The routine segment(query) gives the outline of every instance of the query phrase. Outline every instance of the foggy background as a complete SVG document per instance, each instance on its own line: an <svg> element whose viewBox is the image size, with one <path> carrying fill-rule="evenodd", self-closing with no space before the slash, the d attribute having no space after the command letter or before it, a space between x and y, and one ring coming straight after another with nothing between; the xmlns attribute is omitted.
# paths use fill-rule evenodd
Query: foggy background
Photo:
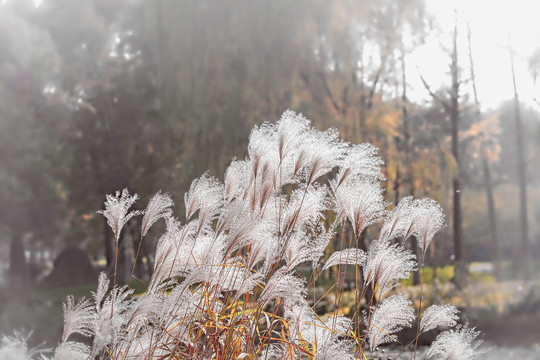
<svg viewBox="0 0 540 360"><path fill-rule="evenodd" d="M252 126L277 120L287 108L304 114L317 129L337 128L343 139L354 143L369 142L377 146L384 163L386 199L396 203L406 195L435 198L445 209L448 227L437 236L427 265L442 268L460 261L479 271L473 280L517 284L537 277L540 270L540 106L535 97L534 86L540 67L540 53L535 30L512 33L512 24L526 26L519 17L531 3L521 1L514 12L492 13L508 33L482 32L482 16L490 18L489 2L475 2L473 12L463 2L439 8L436 1L408 0L332 1L215 1L1 0L0 5L0 287L0 332L9 333L15 328L36 329L37 339L51 339L39 333L39 324L53 324L43 309L45 302L61 303L64 293L49 301L53 289L66 288L73 293L89 282L49 279L55 257L67 247L73 256L86 256L95 271L104 270L114 262L113 239L103 217L94 213L103 207L105 195L126 188L140 196L135 208L143 209L158 189L173 195L177 216L183 214L183 196L192 180L206 171L221 179L232 158L244 158ZM148 276L159 229L145 243L137 274L142 280ZM460 194L462 236L455 236L454 194ZM456 119L456 147L452 149L452 123ZM486 44L495 46L491 58ZM375 228L368 233L368 239L377 234Z"/></svg>

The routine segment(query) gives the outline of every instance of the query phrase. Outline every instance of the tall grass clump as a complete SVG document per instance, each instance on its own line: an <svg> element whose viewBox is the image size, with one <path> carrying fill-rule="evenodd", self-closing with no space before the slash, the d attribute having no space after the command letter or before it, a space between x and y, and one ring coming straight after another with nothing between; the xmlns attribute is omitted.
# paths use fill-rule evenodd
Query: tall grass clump
<svg viewBox="0 0 540 360"><path fill-rule="evenodd" d="M54 359L367 359L379 345L396 341L395 333L418 322L418 336L409 344L402 344L403 350L416 343L419 336L438 327L455 327L458 311L452 306L435 305L426 309L419 320L406 295L387 295L417 267L416 256L402 245L412 235L419 243L422 261L434 236L444 225L444 217L439 205L432 200L407 197L390 211L381 187L381 162L376 148L368 144L351 145L340 140L335 130L317 131L300 115L288 110L276 124L266 123L252 130L246 159L233 161L226 171L223 183L206 173L194 181L185 196L185 218L181 221L172 216L172 200L167 194L157 193L142 215L141 239L156 220L165 219L166 230L157 243L153 273L145 293L134 298L130 289L112 284L105 274L100 274L98 287L92 298L76 301L70 297L64 306L65 324L61 342L52 355ZM313 305L322 300L309 292L322 272L337 268L340 277L347 268L354 267L357 287L356 306L350 318L331 312L323 316L316 314ZM474 359L476 331L465 326L440 334L427 357ZM137 198L124 191L108 197L102 212L113 230L117 244L123 224L142 213L129 210ZM360 250L357 243L366 227L383 222L379 238L372 240L367 251ZM334 285L323 297L332 294L334 309L339 307L340 290ZM88 341L74 341L73 334L85 336ZM310 276L299 276L306 269L312 269ZM352 232L351 241L345 239L344 232Z"/></svg>

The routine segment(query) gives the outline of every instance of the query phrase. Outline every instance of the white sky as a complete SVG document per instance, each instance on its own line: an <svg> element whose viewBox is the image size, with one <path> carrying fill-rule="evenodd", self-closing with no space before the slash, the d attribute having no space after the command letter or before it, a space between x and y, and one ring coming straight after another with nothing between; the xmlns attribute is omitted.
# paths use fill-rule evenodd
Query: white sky
<svg viewBox="0 0 540 360"><path fill-rule="evenodd" d="M512 46L517 52L515 59L516 79L520 99L529 104L534 104L535 91L532 78L527 67L527 59L536 47L540 47L540 0L426 0L428 11L434 15L436 23L440 24L441 30L432 32L424 45L408 57L408 77L411 81L410 97L414 101L420 101L429 97L419 78L418 69L434 90L450 82L449 68L450 58L442 49L441 44L446 44L450 50L451 39L454 23L454 7L458 11L458 60L463 70L461 75L462 79L470 79L467 43L467 23L469 23L472 31L472 48L478 95L484 109L496 107L499 102L513 98L513 91L508 43L508 36L510 35ZM463 85L462 92L472 92L470 82ZM536 93L537 98L540 92L540 78Z"/></svg>

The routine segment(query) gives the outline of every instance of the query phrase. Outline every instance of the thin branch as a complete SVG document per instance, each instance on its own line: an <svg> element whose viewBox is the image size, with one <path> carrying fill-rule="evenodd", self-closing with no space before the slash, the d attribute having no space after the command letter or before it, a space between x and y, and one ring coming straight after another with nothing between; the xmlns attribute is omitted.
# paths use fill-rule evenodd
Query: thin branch
<svg viewBox="0 0 540 360"><path fill-rule="evenodd" d="M476 80L475 75L473 58L472 54L471 37L472 37L470 24L468 21L467 26L467 33L468 47L470 67L470 76L471 78L474 97L475 103L477 105L479 105L479 103L476 85Z"/></svg>
<svg viewBox="0 0 540 360"><path fill-rule="evenodd" d="M371 108L372 106L372 101L375 93L376 87L380 78L380 76L383 70L384 64L383 58L382 60L381 58L381 63L378 69L374 80L369 93L368 104L368 108Z"/></svg>
<svg viewBox="0 0 540 360"><path fill-rule="evenodd" d="M325 91L332 104L336 110L340 113L341 113L341 110L339 106L335 100L328 83L324 71L321 71L319 74L320 77L324 86Z"/></svg>
<svg viewBox="0 0 540 360"><path fill-rule="evenodd" d="M429 93L436 101L440 102L447 111L450 111L451 109L450 105L439 97L439 96L432 91L430 86L429 86L419 70L417 66L418 73L424 86Z"/></svg>
<svg viewBox="0 0 540 360"><path fill-rule="evenodd" d="M342 111L343 118L345 118L347 114L347 112L349 105L349 101L348 94L349 86L347 85L344 90L343 92L342 101L343 104Z"/></svg>

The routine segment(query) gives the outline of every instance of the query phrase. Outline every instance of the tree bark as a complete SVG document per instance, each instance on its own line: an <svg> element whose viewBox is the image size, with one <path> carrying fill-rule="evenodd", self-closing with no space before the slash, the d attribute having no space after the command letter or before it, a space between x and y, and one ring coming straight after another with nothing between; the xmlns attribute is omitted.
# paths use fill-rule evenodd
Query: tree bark
<svg viewBox="0 0 540 360"><path fill-rule="evenodd" d="M523 137L522 123L520 114L519 99L517 89L515 76L513 51L510 48L512 78L513 82L514 94L515 119L516 133L516 142L518 154L517 165L519 186L520 202L520 226L521 238L520 259L522 263L524 280L531 280L531 255L528 231L527 191L526 174L526 165L524 160Z"/></svg>
<svg viewBox="0 0 540 360"><path fill-rule="evenodd" d="M10 288L16 293L21 294L25 294L29 291L30 285L30 277L29 268L25 256L24 244L22 240L22 234L18 233L14 233L11 240L10 249L9 265L8 276Z"/></svg>
<svg viewBox="0 0 540 360"><path fill-rule="evenodd" d="M489 218L489 223L491 239L492 259L494 264L495 272L495 276L498 282L499 281L503 280L500 247L497 229L496 224L496 213L495 209L493 191L491 177L491 173L488 161L484 156L483 161L484 178L486 189L486 194L488 206Z"/></svg>
<svg viewBox="0 0 540 360"><path fill-rule="evenodd" d="M408 102L407 93L406 70L404 49L402 49L401 65L402 75L402 84L401 107L403 124L404 144L403 148L404 152L404 164L407 182L409 183L409 194L414 197L414 178L412 170L410 168L412 161L410 138L411 138L407 106ZM411 236L411 250L419 260L418 244L416 237ZM421 269L419 268L413 272L413 285L420 285L421 281ZM398 196L399 192L397 184L397 175L396 180L396 206L398 203ZM398 174L399 176L399 166L398 168Z"/></svg>
<svg viewBox="0 0 540 360"><path fill-rule="evenodd" d="M463 240L462 225L461 202L461 185L460 181L461 175L461 170L459 156L459 88L460 86L458 64L457 39L457 13L456 16L453 38L453 46L450 69L451 76L450 103L442 99L433 92L420 73L421 80L429 94L437 101L441 103L450 116L451 126L451 146L452 154L457 170L452 182L453 222L454 266L455 270L454 283L457 288L463 288L466 284L468 280L468 267L463 255Z"/></svg>
<svg viewBox="0 0 540 360"><path fill-rule="evenodd" d="M484 139L481 139L482 162L484 175L484 180L486 191L486 195L488 206L489 228L490 228L492 260L495 268L495 276L498 281L502 281L502 266L501 261L500 246L498 237L498 233L496 225L496 212L494 203L493 188L491 178L491 172L488 160L485 154L485 146ZM468 30L468 44L470 68L474 99L476 107L476 120L480 122L480 105L477 92L475 71L472 53L471 38L471 30L469 25Z"/></svg>
<svg viewBox="0 0 540 360"><path fill-rule="evenodd" d="M103 222L103 235L105 255L107 267L112 266L110 265L114 263L114 256L115 256L113 248L113 244L114 240L112 232L108 224L106 219L104 217Z"/></svg>
<svg viewBox="0 0 540 360"><path fill-rule="evenodd" d="M458 288L463 288L465 284L468 271L467 266L463 257L463 241L462 224L461 201L461 182L460 184L461 170L459 156L459 140L458 136L459 128L459 90L460 84L458 74L457 30L457 17L454 28L452 57L451 68L451 76L452 80L450 112L452 152L457 168L456 174L452 182L453 188L453 235L454 241L455 269L456 273L455 282Z"/></svg>
<svg viewBox="0 0 540 360"><path fill-rule="evenodd" d="M147 243L143 237L143 239L141 245L142 249L141 250L143 255L146 260L146 273L148 278L150 279L153 273L154 266L153 265L152 260L150 256L150 251L148 247Z"/></svg>

